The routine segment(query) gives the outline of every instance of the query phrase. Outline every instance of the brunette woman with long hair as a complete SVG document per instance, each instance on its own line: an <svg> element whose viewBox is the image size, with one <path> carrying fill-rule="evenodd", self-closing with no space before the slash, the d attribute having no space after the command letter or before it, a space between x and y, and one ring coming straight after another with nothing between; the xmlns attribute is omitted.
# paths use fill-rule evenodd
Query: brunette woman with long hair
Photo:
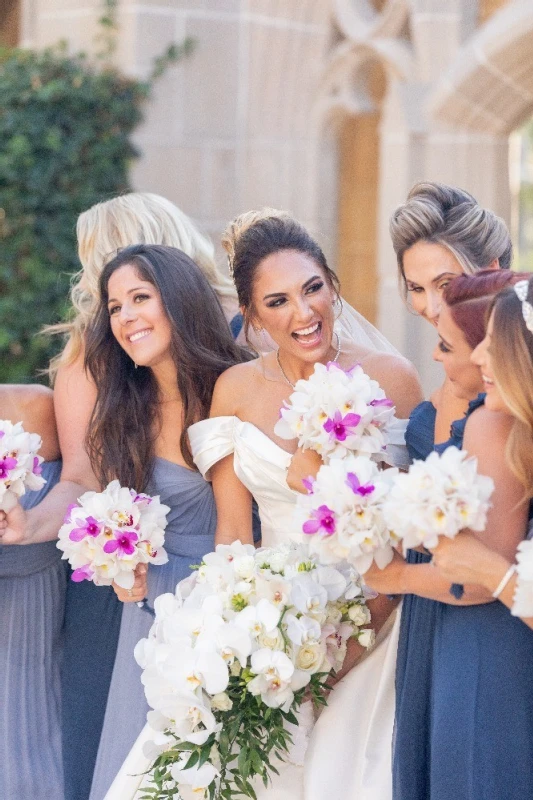
<svg viewBox="0 0 533 800"><path fill-rule="evenodd" d="M85 363L98 392L86 439L92 467L102 485L117 477L122 485L160 495L162 502L170 506L164 544L170 559L164 566L149 567L146 579L149 608L159 594L174 590L176 583L189 573L191 564L199 563L213 547L217 516L211 487L194 467L186 431L189 425L208 416L213 388L219 375L230 366L251 359L250 353L234 343L218 299L203 274L185 254L171 247L138 245L126 249L105 266L100 281L100 301L93 323L87 327ZM146 609L134 605L145 593L142 574L133 590L116 589L119 598L128 603L124 609L115 664L90 798L102 800L145 721L147 708L140 681L140 670L132 658L135 644L148 633L152 620Z"/></svg>

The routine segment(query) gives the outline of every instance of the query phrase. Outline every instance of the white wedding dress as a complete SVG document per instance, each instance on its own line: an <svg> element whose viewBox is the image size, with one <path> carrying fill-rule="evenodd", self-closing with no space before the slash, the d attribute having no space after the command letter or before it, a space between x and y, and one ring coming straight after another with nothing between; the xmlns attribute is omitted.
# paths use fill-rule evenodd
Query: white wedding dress
<svg viewBox="0 0 533 800"><path fill-rule="evenodd" d="M309 741L302 767L294 763L281 764L269 787L257 786L257 800L392 800L391 754L395 699L394 684L399 615L397 611L395 621L391 620L379 637L376 645L330 693L328 704L314 726L310 714L310 705L303 707L302 730L294 736L295 750L303 753L308 735ZM297 494L287 487L286 476L291 456L254 425L231 416L203 420L189 429L192 452L199 470L207 477L211 467L221 459L234 453L234 471L258 503L264 546L274 546L287 540L288 531L293 529L292 518ZM151 731L145 727L104 800L134 800L143 781L141 773L150 766L142 751L143 743L151 738ZM389 460L397 466L407 466L409 460L403 439L407 420L396 420L393 426L391 443L388 447Z"/></svg>

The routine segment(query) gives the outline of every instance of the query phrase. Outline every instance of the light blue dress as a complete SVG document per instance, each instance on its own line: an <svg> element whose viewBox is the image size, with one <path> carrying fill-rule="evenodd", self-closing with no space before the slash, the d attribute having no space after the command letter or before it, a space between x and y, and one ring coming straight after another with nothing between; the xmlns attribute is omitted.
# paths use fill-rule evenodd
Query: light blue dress
<svg viewBox="0 0 533 800"><path fill-rule="evenodd" d="M214 537L216 525L216 509L211 485L197 472L160 458L156 458L152 480L146 492L160 495L161 502L171 507L165 534L165 545L169 558L168 564L160 566L150 566L148 572L148 601L152 609L155 598L162 593L174 591L176 584L190 573L190 567L201 562L204 555L214 549ZM148 708L140 679L141 671L134 658L133 651L138 641L147 635L153 620L147 610L141 609L134 603L124 605L119 640L90 796L91 800L102 800L131 748L145 724Z"/></svg>
<svg viewBox="0 0 533 800"><path fill-rule="evenodd" d="M63 800L63 776L61 750L61 710L60 669L62 646L62 627L67 577L61 554L54 542L24 546L0 546L0 799L5 800ZM47 482L40 491L27 493L21 499L22 506L27 510L38 504L60 479L61 462L43 463L43 475Z"/></svg>

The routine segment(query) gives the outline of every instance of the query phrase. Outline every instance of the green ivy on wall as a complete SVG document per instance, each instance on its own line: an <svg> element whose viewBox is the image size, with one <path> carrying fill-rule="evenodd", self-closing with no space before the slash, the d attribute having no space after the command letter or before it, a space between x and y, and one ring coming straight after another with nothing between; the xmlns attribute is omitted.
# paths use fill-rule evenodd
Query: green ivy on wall
<svg viewBox="0 0 533 800"><path fill-rule="evenodd" d="M154 82L170 63L191 51L192 43L189 39L180 46L172 46L155 61L153 72L146 82L126 77L109 64L115 36L114 0L107 0L108 13L101 18L103 52L92 63L84 54L69 56L63 44L39 52L7 48L0 50L0 382L24 382L38 379L39 370L46 369L50 357L59 344L48 337L34 336L43 326L62 320L67 310L70 275L78 271L75 230L77 216L93 204L130 189L128 178L130 163L140 154L131 142L131 134L142 119L142 109Z"/></svg>

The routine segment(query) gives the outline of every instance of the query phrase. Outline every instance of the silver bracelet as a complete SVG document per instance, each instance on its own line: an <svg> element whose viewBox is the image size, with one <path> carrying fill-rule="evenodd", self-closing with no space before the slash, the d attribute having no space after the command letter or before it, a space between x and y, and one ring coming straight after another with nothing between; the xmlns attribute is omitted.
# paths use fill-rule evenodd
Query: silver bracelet
<svg viewBox="0 0 533 800"><path fill-rule="evenodd" d="M512 564L506 572L495 590L492 594L493 598L498 598L516 571L516 564Z"/></svg>

